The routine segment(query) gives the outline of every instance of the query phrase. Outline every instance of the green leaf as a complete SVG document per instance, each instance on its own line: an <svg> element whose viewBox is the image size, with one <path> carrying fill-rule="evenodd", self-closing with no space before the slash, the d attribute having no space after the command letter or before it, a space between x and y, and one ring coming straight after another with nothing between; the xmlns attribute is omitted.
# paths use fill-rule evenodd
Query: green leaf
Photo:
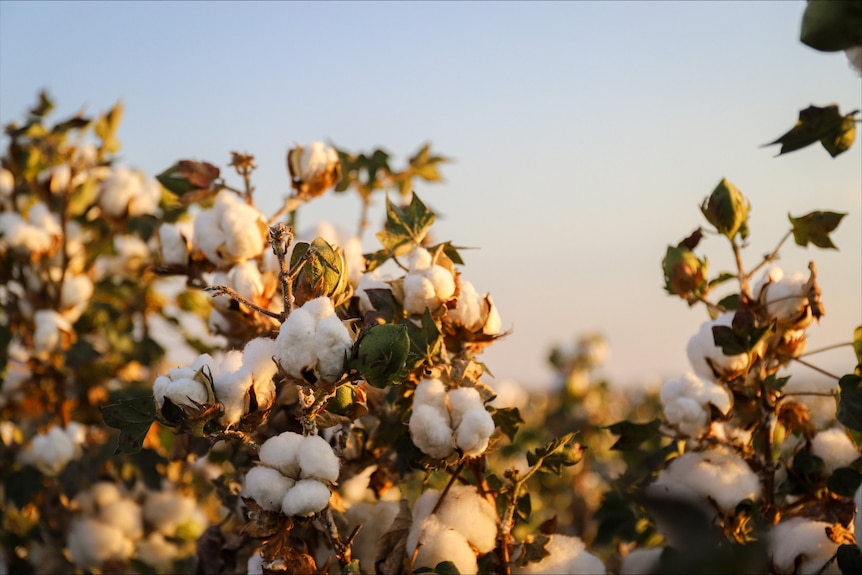
<svg viewBox="0 0 862 575"><path fill-rule="evenodd" d="M106 425L121 430L115 454L124 453L136 453L141 450L143 441L151 425L155 419L156 409L154 398L150 396L128 399L100 407L101 414Z"/></svg>
<svg viewBox="0 0 862 575"><path fill-rule="evenodd" d="M835 470L827 481L827 486L831 492L841 496L849 497L853 497L856 491L862 483L862 473L850 467L842 467Z"/></svg>
<svg viewBox="0 0 862 575"><path fill-rule="evenodd" d="M400 383L407 374L406 364L410 350L410 342L407 325L402 324L377 324L364 331L355 345L356 352L350 363L350 367L359 371L366 380L373 386L381 388Z"/></svg>
<svg viewBox="0 0 862 575"><path fill-rule="evenodd" d="M719 300L718 305L724 308L729 311L738 311L741 307L741 300L739 294L731 294Z"/></svg>
<svg viewBox="0 0 862 575"><path fill-rule="evenodd" d="M529 522L532 512L532 505L531 498L529 493L526 493L518 498L515 507L515 520L519 522Z"/></svg>
<svg viewBox="0 0 862 575"><path fill-rule="evenodd" d="M116 134L123 116L124 108L121 102L117 102L108 112L99 116L95 124L94 129L95 134L102 140L102 147L109 153L116 153L120 148L120 143L116 138Z"/></svg>
<svg viewBox="0 0 862 575"><path fill-rule="evenodd" d="M512 442L520 426L524 422L517 407L497 408L492 414L492 418L497 428L499 428Z"/></svg>
<svg viewBox="0 0 862 575"><path fill-rule="evenodd" d="M773 373L764 380L764 386L769 389L780 390L784 387L789 380L791 376L778 377Z"/></svg>
<svg viewBox="0 0 862 575"><path fill-rule="evenodd" d="M550 552L545 548L550 541L550 536L542 534L537 536L530 541L523 544L523 552L518 560L518 564L523 567L531 563L538 562L550 555Z"/></svg>
<svg viewBox="0 0 862 575"><path fill-rule="evenodd" d="M856 121L855 116L859 111L855 111L843 117L842 124L833 132L822 138L820 141L822 145L833 158L848 150L856 140Z"/></svg>
<svg viewBox="0 0 862 575"><path fill-rule="evenodd" d="M796 244L805 247L810 243L821 248L837 249L828 235L837 228L846 213L815 211L799 217L794 217L788 214L789 219L792 225L792 232Z"/></svg>
<svg viewBox="0 0 862 575"><path fill-rule="evenodd" d="M839 381L838 386L839 390L838 401L838 405L836 417L842 424L854 431L862 432L862 376L854 374L849 374L843 376Z"/></svg>
<svg viewBox="0 0 862 575"><path fill-rule="evenodd" d="M419 366L424 362L431 363L438 353L443 342L442 333L434 321L426 307L419 327L411 321L405 320L402 325L406 325L410 342L410 353L407 360L407 368L411 370Z"/></svg>
<svg viewBox="0 0 862 575"><path fill-rule="evenodd" d="M428 247L428 251L433 254L443 245L443 252L454 264L461 265L465 264L458 251L460 249L469 249L467 248L454 246L451 242L448 241L443 243Z"/></svg>
<svg viewBox="0 0 862 575"><path fill-rule="evenodd" d="M846 118L852 118L859 111L855 111L846 116L842 116L837 106L833 104L822 108L811 106L799 112L798 119L793 128L775 140L765 145L766 146L781 144L779 156L808 146L825 139L840 139L842 134L846 132L845 122Z"/></svg>
<svg viewBox="0 0 862 575"><path fill-rule="evenodd" d="M413 194L410 205L403 207L397 206L387 197L386 203L387 221L383 230L377 233L377 237L381 244L395 255L400 255L421 244L436 215L423 204L417 194Z"/></svg>
<svg viewBox="0 0 862 575"><path fill-rule="evenodd" d="M438 181L442 179L437 168L437 164L447 161L446 157L431 155L430 144L426 144L412 157L409 160L410 172L426 181Z"/></svg>
<svg viewBox="0 0 862 575"><path fill-rule="evenodd" d="M527 462L530 467L540 464L539 471L560 475L563 467L573 466L579 462L583 456L584 448L574 441L578 432L573 432L554 440L535 450L527 453Z"/></svg>
<svg viewBox="0 0 862 575"><path fill-rule="evenodd" d="M853 336L853 347L857 362L857 366L862 366L862 326L858 326L860 327L855 328Z"/></svg>
<svg viewBox="0 0 862 575"><path fill-rule="evenodd" d="M856 46L862 45L862 2L857 1L832 1L814 0L807 3L802 19L800 30L800 41L806 45L817 50L829 52L844 50Z"/></svg>
<svg viewBox="0 0 862 575"><path fill-rule="evenodd" d="M612 433L621 437L612 445L611 450L626 451L634 450L644 442L657 436L659 432L661 421L657 418L647 423L641 424L635 423L628 421L621 421L606 427Z"/></svg>
<svg viewBox="0 0 862 575"><path fill-rule="evenodd" d="M379 288L364 290L371 304L378 316L388 322L392 322L401 317L401 309L397 302L391 289Z"/></svg>
<svg viewBox="0 0 862 575"><path fill-rule="evenodd" d="M716 286L738 277L736 274L732 274L727 272L722 272L719 276L709 281L708 285L710 289Z"/></svg>
<svg viewBox="0 0 862 575"><path fill-rule="evenodd" d="M731 327L718 325L712 327L713 339L716 346L720 347L725 355L730 356L742 354L751 354L771 335L775 333L776 325L775 321L764 327L755 327L753 315L747 312L737 312L734 316L733 323Z"/></svg>
<svg viewBox="0 0 862 575"><path fill-rule="evenodd" d="M43 117L50 113L54 109L55 105L45 90L39 92L37 104L28 111L32 116Z"/></svg>

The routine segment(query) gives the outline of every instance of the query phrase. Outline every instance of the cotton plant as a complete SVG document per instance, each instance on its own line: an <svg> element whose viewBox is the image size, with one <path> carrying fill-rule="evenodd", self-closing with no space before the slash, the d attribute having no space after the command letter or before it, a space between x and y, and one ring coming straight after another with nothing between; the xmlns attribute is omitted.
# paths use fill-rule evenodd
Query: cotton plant
<svg viewBox="0 0 862 575"><path fill-rule="evenodd" d="M641 454L649 433L658 433L671 440L651 447L659 467L626 474L624 483L641 488L651 526L636 535L642 541L664 542L665 550L655 568L659 572L678 560L696 564L692 535L701 524L705 534L716 525L722 536L707 551L729 560L739 547L752 546L748 567L776 572L854 572L853 560L841 547L852 541L852 518L857 512L851 498L862 477L862 455L857 438L862 426L852 407L859 397L859 370L843 377L834 376L807 360L807 333L826 312L814 261L806 271L787 271L774 264L785 241L792 236L799 246L835 247L830 236L845 214L820 211L790 218L791 228L777 246L749 270L742 255L748 235L749 200L731 183L723 179L700 207L710 229L699 228L677 245L668 247L663 264L667 292L683 299L691 306L702 305L710 316L686 344L691 371L665 382L660 391L661 417L649 423L620 422L611 427L627 450ZM738 269L710 278L707 259L695 253L702 241L712 235L726 240L734 254ZM826 417L817 426L807 403L810 397L839 392L837 419ZM814 386L790 381L785 369L793 362L809 367L828 380ZM853 336L857 363L862 364L859 344L862 328ZM609 513L619 501L606 494L604 512ZM732 282L735 288L717 298L714 293Z"/></svg>

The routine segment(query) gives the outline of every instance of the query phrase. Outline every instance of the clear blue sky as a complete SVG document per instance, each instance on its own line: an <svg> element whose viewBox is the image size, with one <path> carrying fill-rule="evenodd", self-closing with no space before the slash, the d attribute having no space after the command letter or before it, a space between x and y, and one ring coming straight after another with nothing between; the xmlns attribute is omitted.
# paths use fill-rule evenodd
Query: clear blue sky
<svg viewBox="0 0 862 575"><path fill-rule="evenodd" d="M0 2L0 121L20 119L41 88L48 88L66 115L86 104L90 113L106 109L121 97L127 109L121 133L123 162L155 175L178 158L199 158L226 165L231 150L248 151L258 157L257 194L265 211L274 211L288 189L283 157L291 143L323 139L354 152L384 145L399 164L425 141L456 161L443 167L445 185L419 185L418 194L440 214L435 237L479 249L466 252L465 276L481 291L490 290L512 335L489 349L483 358L496 375L542 385L551 378L545 359L550 346L591 330L606 334L613 354L604 372L613 382L638 384L655 377L677 377L687 366L684 346L706 315L663 293L660 263L666 249L702 223L697 206L723 176L735 183L752 201L750 263L771 249L787 228L787 216L825 208L849 213L833 238L842 251L829 253L787 246L781 264L789 271L805 271L809 258L818 260L828 315L812 330L809 349L847 340L862 318L862 145L833 160L818 146L775 159L776 149L758 147L790 128L800 108L837 102L844 112L862 106L862 81L848 66L844 54L821 54L798 43L798 29L805 2L412 2L181 2ZM359 202L333 194L300 213L300 228L321 217L353 230ZM713 239L703 245L714 270L728 268L732 261L720 241ZM843 373L852 368L853 354L847 349L817 358L823 365ZM375 216L380 222L383 200L379 197ZM367 250L377 247L369 234Z"/></svg>

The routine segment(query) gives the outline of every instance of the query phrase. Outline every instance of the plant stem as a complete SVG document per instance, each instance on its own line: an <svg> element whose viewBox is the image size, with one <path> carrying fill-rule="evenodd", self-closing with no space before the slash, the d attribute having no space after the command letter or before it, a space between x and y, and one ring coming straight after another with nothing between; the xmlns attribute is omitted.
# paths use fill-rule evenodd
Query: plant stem
<svg viewBox="0 0 862 575"><path fill-rule="evenodd" d="M805 357L817 354L822 352L829 351L843 347L851 347L853 346L852 342L845 342L843 343L835 344L814 350L810 351L800 355L799 357Z"/></svg>
<svg viewBox="0 0 862 575"><path fill-rule="evenodd" d="M743 265L741 250L735 239L731 239L731 244L737 267L737 274L740 284L740 295L743 305L746 305L751 299L749 288L749 278L744 271L744 263Z"/></svg>
<svg viewBox="0 0 862 575"><path fill-rule="evenodd" d="M797 362L811 369L820 373L837 381L841 379L840 377L797 357L794 357L782 354L778 354L778 357L785 359L792 360Z"/></svg>
<svg viewBox="0 0 862 575"><path fill-rule="evenodd" d="M775 260L781 248L786 241L792 235L792 230L788 230L779 242L775 249L769 254L765 256L763 260L748 273L747 279L749 279L759 270L765 265Z"/></svg>
<svg viewBox="0 0 862 575"><path fill-rule="evenodd" d="M213 286L207 286L204 291L218 292L212 296L226 295L235 300L247 306L257 312L275 319L280 319L280 315L265 309L255 304L243 296L239 294L233 289L227 286L221 285L217 285Z"/></svg>

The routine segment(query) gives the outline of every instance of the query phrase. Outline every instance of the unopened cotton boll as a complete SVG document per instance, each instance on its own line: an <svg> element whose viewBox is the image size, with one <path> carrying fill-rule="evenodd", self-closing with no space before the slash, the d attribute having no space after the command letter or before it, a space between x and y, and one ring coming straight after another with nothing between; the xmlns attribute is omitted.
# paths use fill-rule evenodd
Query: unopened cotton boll
<svg viewBox="0 0 862 575"><path fill-rule="evenodd" d="M411 556L417 545L421 542L414 566L433 568L439 563L445 561L451 561L461 574L478 573L478 567L475 554L464 535L458 531L442 523L436 515L430 515L419 523L416 538L417 542L412 544L409 537L407 544L407 555Z"/></svg>
<svg viewBox="0 0 862 575"><path fill-rule="evenodd" d="M283 500L288 490L296 484L295 480L285 476L277 470L263 466L256 466L246 473L243 490L244 496L251 498L264 509L270 511L277 511L281 509Z"/></svg>
<svg viewBox="0 0 862 575"><path fill-rule="evenodd" d="M409 421L409 431L414 444L425 454L435 458L444 458L449 456L454 450L452 434L452 430L449 424L448 415L444 415L438 408L428 404L424 405L414 406L413 412Z"/></svg>
<svg viewBox="0 0 862 575"><path fill-rule="evenodd" d="M301 473L298 458L299 448L303 441L303 436L292 432L284 432L267 440L260 446L259 455L261 463L277 470L288 477L299 478Z"/></svg>
<svg viewBox="0 0 862 575"><path fill-rule="evenodd" d="M554 534L544 549L550 554L538 562L529 563L523 568L515 567L512 573L519 574L531 574L554 573L565 575L593 575L606 573L606 568L602 561L594 555L587 552L583 541L578 537Z"/></svg>
<svg viewBox="0 0 862 575"><path fill-rule="evenodd" d="M656 481L647 488L655 493L684 497L692 494L701 501L711 498L723 513L733 513L737 505L745 499L756 500L760 497L760 484L757 476L742 458L725 450L714 449L706 451L686 453L671 461L667 468L661 471Z"/></svg>
<svg viewBox="0 0 862 575"><path fill-rule="evenodd" d="M484 452L488 445L490 438L494 431L495 427L492 416L483 408L476 408L469 410L465 413L461 422L457 428L455 441L457 446L463 451L464 455L474 457L479 455Z"/></svg>
<svg viewBox="0 0 862 575"><path fill-rule="evenodd" d="M731 311L720 315L715 319L701 324L699 331L689 341L687 345L687 356L696 374L709 380L719 377L725 379L732 379L744 374L748 368L749 360L747 354L725 355L720 347L715 345L712 327L717 326L731 327L734 315Z"/></svg>
<svg viewBox="0 0 862 575"><path fill-rule="evenodd" d="M768 536L771 559L777 571L783 575L812 575L820 573L839 574L840 570L835 562L826 572L821 570L837 550L838 544L830 540L826 533L826 529L831 526L828 522L810 520L802 517L796 517L780 523L772 528Z"/></svg>
<svg viewBox="0 0 862 575"><path fill-rule="evenodd" d="M344 368L353 345L353 341L348 330L338 316L333 314L320 320L315 333L315 346L318 359L318 370L321 380L328 382L333 382L338 380L344 372Z"/></svg>
<svg viewBox="0 0 862 575"><path fill-rule="evenodd" d="M310 478L333 482L337 481L340 470L340 462L329 444L321 436L304 436L296 453L302 479Z"/></svg>
<svg viewBox="0 0 862 575"><path fill-rule="evenodd" d="M823 460L826 473L831 475L837 468L847 467L862 455L856 448L847 434L844 428L834 428L818 432L811 442L811 453Z"/></svg>
<svg viewBox="0 0 862 575"><path fill-rule="evenodd" d="M91 570L99 567L109 560L118 561L124 561L131 557L134 551L134 543L118 529L91 518L76 518L71 521L67 538L67 544L73 563L82 569Z"/></svg>
<svg viewBox="0 0 862 575"><path fill-rule="evenodd" d="M289 516L309 516L324 509L328 504L331 493L329 489L326 485L315 479L302 479L295 484L292 488L288 490L282 502L282 511Z"/></svg>

